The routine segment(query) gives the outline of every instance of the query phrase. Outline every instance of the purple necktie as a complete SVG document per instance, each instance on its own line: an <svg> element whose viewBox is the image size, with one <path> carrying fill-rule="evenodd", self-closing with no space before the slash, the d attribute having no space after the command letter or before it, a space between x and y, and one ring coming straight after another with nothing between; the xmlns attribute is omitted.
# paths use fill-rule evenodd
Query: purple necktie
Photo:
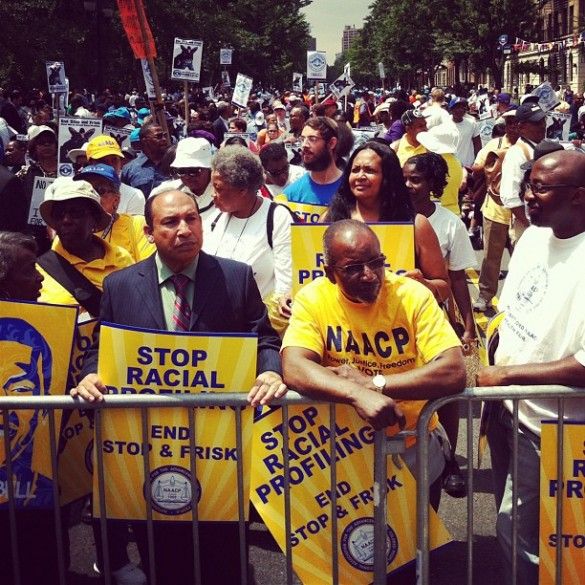
<svg viewBox="0 0 585 585"><path fill-rule="evenodd" d="M175 331L188 331L190 326L191 310L186 294L187 287L190 281L188 277L183 274L175 274L170 278L174 285L176 294L172 319Z"/></svg>

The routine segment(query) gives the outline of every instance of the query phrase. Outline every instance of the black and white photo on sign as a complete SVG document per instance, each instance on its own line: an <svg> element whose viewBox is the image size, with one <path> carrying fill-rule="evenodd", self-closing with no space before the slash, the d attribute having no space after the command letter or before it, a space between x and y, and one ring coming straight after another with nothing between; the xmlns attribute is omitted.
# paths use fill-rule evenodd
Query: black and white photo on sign
<svg viewBox="0 0 585 585"><path fill-rule="evenodd" d="M352 133L354 138L354 142L352 152L367 142L374 139L377 129L368 130L358 129L352 129Z"/></svg>
<svg viewBox="0 0 585 585"><path fill-rule="evenodd" d="M134 128L119 128L109 125L105 125L103 129L103 134L108 135L114 138L119 145L121 149L124 148L130 147L130 135Z"/></svg>
<svg viewBox="0 0 585 585"><path fill-rule="evenodd" d="M228 48L221 48L220 51L220 65L231 65L232 63L232 49Z"/></svg>
<svg viewBox="0 0 585 585"><path fill-rule="evenodd" d="M40 176L34 178L32 194L27 223L30 225L39 226L46 225L39 212L39 208L44 199L45 192L49 185L53 183L54 178Z"/></svg>
<svg viewBox="0 0 585 585"><path fill-rule="evenodd" d="M293 143L285 143L285 147L287 154L287 158L290 164L297 165L302 165L302 144L300 141Z"/></svg>
<svg viewBox="0 0 585 585"><path fill-rule="evenodd" d="M571 113L564 113L549 111L546 116L546 138L551 140L568 141L571 121Z"/></svg>
<svg viewBox="0 0 585 585"><path fill-rule="evenodd" d="M298 92L302 92L303 86L303 77L302 73L294 72L293 74L292 89L293 91Z"/></svg>
<svg viewBox="0 0 585 585"><path fill-rule="evenodd" d="M232 97L232 102L238 106L243 108L247 107L248 100L253 84L253 80L251 77L238 73L236 80Z"/></svg>
<svg viewBox="0 0 585 585"><path fill-rule="evenodd" d="M63 93L67 91L66 79L64 62L51 61L46 63L46 67L48 83L48 89L49 93Z"/></svg>
<svg viewBox="0 0 585 585"><path fill-rule="evenodd" d="M196 40L190 40L175 38L173 49L173 63L171 77L173 79L196 82L200 80L201 65L203 45L202 41Z"/></svg>
<svg viewBox="0 0 585 585"><path fill-rule="evenodd" d="M477 108L479 120L484 120L488 118L492 117L492 111L490 107L490 103L488 94L486 93L478 96L477 101Z"/></svg>
<svg viewBox="0 0 585 585"><path fill-rule="evenodd" d="M246 141L247 144L251 139L251 134L246 132L226 132L224 135L224 144L228 139L236 137L241 138Z"/></svg>
<svg viewBox="0 0 585 585"><path fill-rule="evenodd" d="M147 59L140 59L141 63L147 96L150 99L156 99L156 95L152 73Z"/></svg>
<svg viewBox="0 0 585 585"><path fill-rule="evenodd" d="M349 95L350 91L355 85L347 73L345 72L337 78L333 83L329 85L329 91L334 95L337 100L345 96Z"/></svg>
<svg viewBox="0 0 585 585"><path fill-rule="evenodd" d="M480 124L480 136L482 143L482 147L486 145L492 138L493 129L495 125L495 120L491 119L485 119Z"/></svg>
<svg viewBox="0 0 585 585"><path fill-rule="evenodd" d="M539 100L539 105L543 111L548 112L556 107L560 103L558 98L550 82L544 82L532 91L532 95L538 96Z"/></svg>
<svg viewBox="0 0 585 585"><path fill-rule="evenodd" d="M327 68L326 53L322 51L307 51L307 79L326 80Z"/></svg>
<svg viewBox="0 0 585 585"><path fill-rule="evenodd" d="M71 177L74 171L73 166L68 156L69 151L80 148L92 138L102 133L102 119L97 119L73 117L61 117L59 120L58 145L58 176Z"/></svg>
<svg viewBox="0 0 585 585"><path fill-rule="evenodd" d="M231 81L229 73L230 72L226 70L222 70L221 72L221 76L222 84L226 87L231 87Z"/></svg>
<svg viewBox="0 0 585 585"><path fill-rule="evenodd" d="M201 88L202 94L209 100L214 100L215 98L214 90L212 86L209 86Z"/></svg>

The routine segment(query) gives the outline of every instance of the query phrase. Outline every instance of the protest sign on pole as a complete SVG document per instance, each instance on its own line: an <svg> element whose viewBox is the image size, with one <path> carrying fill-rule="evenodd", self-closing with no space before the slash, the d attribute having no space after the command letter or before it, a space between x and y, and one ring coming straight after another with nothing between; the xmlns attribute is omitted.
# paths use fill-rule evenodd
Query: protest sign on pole
<svg viewBox="0 0 585 585"><path fill-rule="evenodd" d="M329 91L334 95L337 100L348 96L355 84L345 70L333 83L329 85Z"/></svg>
<svg viewBox="0 0 585 585"><path fill-rule="evenodd" d="M326 80L327 69L326 52L322 51L307 51L307 79L320 80Z"/></svg>
<svg viewBox="0 0 585 585"><path fill-rule="evenodd" d="M220 65L231 65L232 63L232 56L233 50L229 48L221 48L220 51Z"/></svg>
<svg viewBox="0 0 585 585"><path fill-rule="evenodd" d="M385 71L383 62L378 62L378 70L380 79L385 79Z"/></svg>
<svg viewBox="0 0 585 585"><path fill-rule="evenodd" d="M203 42L198 40L190 40L175 38L174 40L171 79L181 80L193 82L199 82L200 78L202 56Z"/></svg>
<svg viewBox="0 0 585 585"><path fill-rule="evenodd" d="M538 103L542 110L546 112L553 110L560 102L550 82L546 81L533 90L530 95L538 96L539 100Z"/></svg>
<svg viewBox="0 0 585 585"><path fill-rule="evenodd" d="M549 110L546 115L546 138L551 140L568 141L572 115L569 113L554 112Z"/></svg>
<svg viewBox="0 0 585 585"><path fill-rule="evenodd" d="M292 91L301 93L303 88L303 74L298 72L294 72L293 74L292 87Z"/></svg>
<svg viewBox="0 0 585 585"><path fill-rule="evenodd" d="M541 431L540 512L539 585L552 585L556 583L557 555L557 541L561 538L562 558L561 567L562 583L581 583L583 579L583 569L585 565L585 520L583 499L585 494L585 421L566 421L563 426L563 468L559 470L557 464L558 429L557 421L543 421ZM560 537L557 536L557 510L558 498L562 499L562 520Z"/></svg>
<svg viewBox="0 0 585 585"><path fill-rule="evenodd" d="M125 127L121 128L109 125L104 125L103 130L103 134L108 135L115 139L121 149L124 148L130 147L130 135L134 129Z"/></svg>
<svg viewBox="0 0 585 585"><path fill-rule="evenodd" d="M39 208L44 199L45 192L48 187L55 179L55 178L40 176L36 176L33 181L33 187L31 200L29 210L27 224L35 226L41 226L46 225L39 212Z"/></svg>
<svg viewBox="0 0 585 585"><path fill-rule="evenodd" d="M1 300L0 308L0 393L12 397L63 395L67 389L67 377L71 357L75 325L77 320L77 308L37 303L26 303ZM9 410L9 428L0 433L0 509L7 509L9 492L6 462L6 448L10 450L12 465L12 489L16 508L53 508L53 475L51 461L50 437L47 410ZM55 414L56 429L54 440L58 442L61 414L58 410Z"/></svg>
<svg viewBox="0 0 585 585"><path fill-rule="evenodd" d="M490 106L489 95L486 93L477 96L477 109L479 120L484 120L492 117L492 110Z"/></svg>
<svg viewBox="0 0 585 585"><path fill-rule="evenodd" d="M73 163L68 157L68 152L73 149L80 149L84 143L89 141L93 137L102 134L102 119L73 117L63 117L59 119L58 144L58 176L68 177L72 177L74 173Z"/></svg>
<svg viewBox="0 0 585 585"><path fill-rule="evenodd" d="M149 62L147 59L140 59L144 79L146 91L148 97L150 101L156 100L156 93L152 73L150 69Z"/></svg>
<svg viewBox="0 0 585 585"><path fill-rule="evenodd" d="M112 409L103 413L102 448L106 485L107 518L141 520L146 517L146 494L151 491L154 520L191 520L193 497L198 498L198 520L233 521L238 519L236 429L234 410L227 408L197 408L195 422L195 437L191 437L187 409L183 408L150 409L147 438L142 438L140 409ZM251 389L256 377L257 335L248 334L206 334L151 331L101 323L98 372L111 394L180 394L238 392ZM244 497L248 498L252 431L252 408L242 411L243 441ZM149 478L144 476L143 445L147 442L151 470ZM196 458L197 478L191 475L191 457ZM100 516L99 499L94 497L94 516ZM97 493L97 476L93 488Z"/></svg>
<svg viewBox="0 0 585 585"><path fill-rule="evenodd" d="M221 75L222 85L227 88L231 87L231 80L230 76L229 71L225 70L221 70Z"/></svg>
<svg viewBox="0 0 585 585"><path fill-rule="evenodd" d="M231 101L239 107L247 108L249 96L253 85L253 79L250 77L240 73L238 73Z"/></svg>
<svg viewBox="0 0 585 585"><path fill-rule="evenodd" d="M53 94L66 93L67 91L66 79L64 62L56 61L48 61L46 64L46 68L48 84L48 89L49 93Z"/></svg>

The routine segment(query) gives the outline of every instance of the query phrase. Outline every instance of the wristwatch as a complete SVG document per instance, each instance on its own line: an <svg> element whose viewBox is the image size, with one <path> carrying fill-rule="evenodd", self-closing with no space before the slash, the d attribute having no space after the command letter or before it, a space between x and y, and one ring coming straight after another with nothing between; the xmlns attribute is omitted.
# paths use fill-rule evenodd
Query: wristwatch
<svg viewBox="0 0 585 585"><path fill-rule="evenodd" d="M386 386L386 380L384 376L380 374L377 374L377 375L373 377L372 382L375 388L378 393L383 393L384 390Z"/></svg>

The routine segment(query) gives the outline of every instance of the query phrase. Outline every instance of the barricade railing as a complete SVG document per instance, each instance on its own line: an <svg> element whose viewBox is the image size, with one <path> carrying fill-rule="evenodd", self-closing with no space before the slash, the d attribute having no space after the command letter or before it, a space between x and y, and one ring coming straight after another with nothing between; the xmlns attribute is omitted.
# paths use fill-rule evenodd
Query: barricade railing
<svg viewBox="0 0 585 585"><path fill-rule="evenodd" d="M4 429L9 429L9 410L41 409L48 411L53 486L55 537L57 541L59 584L65 585L65 566L62 533L64 529L59 504L58 448L55 439L55 410L94 410L95 446L98 493L93 495L99 499L103 562L102 570L105 584L110 585L112 581L109 553L106 507L102 426L102 412L107 409L131 408L140 410L142 437L141 450L143 457L145 478L150 476L150 464L148 454L148 432L149 408L184 408L188 411L190 454L194 453L197 420L196 407L233 407L237 441L236 447L240 549L241 584L247 585L246 537L244 507L248 505L248 499L243 492L242 409L250 408L243 393L205 393L203 394L162 396L150 395L108 395L104 401L89 403L67 396L29 397L0 397L0 408L3 418ZM283 423L282 427L283 443L285 534L291 534L291 507L289 465L289 446L288 407L295 405L328 404L330 413L329 445L331 461L330 469L332 536L332 584L339 583L338 565L337 500L337 481L335 437L336 433L335 404L309 399L291 391L285 398L273 401L273 405L282 405ZM373 584L380 585L386 582L386 459L389 454L403 452L405 436L414 435L413 431L402 433L389 440L383 430L374 433L374 545ZM13 578L15 585L20 585L19 553L17 539L17 527L11 456L9 448L9 441L5 441L9 525L13 563ZM145 569L151 585L156 585L153 515L151 490L146 490L146 516L149 562ZM196 585L201 583L199 556L199 527L197 489L191 491L193 546L193 566ZM292 544L287 537L285 555L287 584L293 584ZM196 456L190 456L190 470L192 477L197 477Z"/></svg>
<svg viewBox="0 0 585 585"><path fill-rule="evenodd" d="M513 400L512 419L512 517L511 582L517 583L518 560L518 520L517 516L518 464L518 434L519 429L518 406L520 401L526 399L556 399L558 417L556 454L557 470L562 470L564 462L564 400L568 398L585 398L585 388L576 388L557 385L543 385L541 386L516 386L469 388L459 394L430 401L425 406L420 415L417 427L417 585L428 585L430 562L429 550L430 542L429 517L429 436L426 430L433 415L442 406L455 401L464 401L467 405L467 417L466 441L468 466L467 471L467 584L473 584L473 546L474 526L473 522L474 502L473 475L474 447L473 402ZM563 585L562 559L563 551L562 529L563 523L563 497L556 496L556 546L555 585Z"/></svg>

